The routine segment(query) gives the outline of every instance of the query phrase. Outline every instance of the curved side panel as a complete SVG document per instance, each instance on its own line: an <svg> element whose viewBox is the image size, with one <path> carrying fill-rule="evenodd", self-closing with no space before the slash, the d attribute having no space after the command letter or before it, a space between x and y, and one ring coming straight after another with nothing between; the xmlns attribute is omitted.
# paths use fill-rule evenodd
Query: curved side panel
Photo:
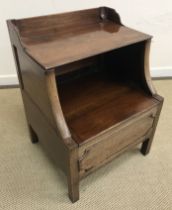
<svg viewBox="0 0 172 210"><path fill-rule="evenodd" d="M73 143L71 136L64 119L60 104L58 99L58 95L56 86L54 73L50 71L49 74L46 74L45 70L37 63L27 55L21 42L19 35L16 30L15 27L11 21L7 21L12 47L15 57L16 65L17 69L18 76L19 78L22 95L25 94L38 108L42 113L46 119L56 131L61 140L63 140L65 144L69 144ZM17 61L16 59L17 54ZM24 103L25 105L25 100Z"/></svg>
<svg viewBox="0 0 172 210"><path fill-rule="evenodd" d="M70 132L65 121L61 107L59 100L59 99L58 95L57 90L58 92L55 79L55 75L54 71L53 71L46 74L46 83L47 87L48 95L52 110L53 114L55 119L56 125L61 134L64 139L69 139L71 136Z"/></svg>
<svg viewBox="0 0 172 210"><path fill-rule="evenodd" d="M150 49L151 40L148 40L145 44L145 48L144 63L144 74L146 83L148 88L152 95L155 95L156 93L156 91L152 82L151 76L150 73L149 61Z"/></svg>
<svg viewBox="0 0 172 210"><path fill-rule="evenodd" d="M119 14L115 11L117 10L107 7L100 7L100 17L103 21L104 20L108 19L120 25L124 25L121 23L121 20Z"/></svg>

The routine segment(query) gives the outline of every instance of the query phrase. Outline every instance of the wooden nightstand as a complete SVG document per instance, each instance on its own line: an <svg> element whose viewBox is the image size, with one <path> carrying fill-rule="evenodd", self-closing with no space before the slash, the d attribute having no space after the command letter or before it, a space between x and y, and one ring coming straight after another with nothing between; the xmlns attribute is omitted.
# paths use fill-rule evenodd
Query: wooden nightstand
<svg viewBox="0 0 172 210"><path fill-rule="evenodd" d="M151 36L145 34L126 27L121 22L119 16L114 9L104 7L86 10L17 20L8 20L7 22L19 80L29 129L33 143L40 141L48 153L63 170L67 176L69 191L69 196L73 203L79 199L79 180L103 165L109 162L116 156L128 149L142 142L141 152L145 155L149 152L161 109L163 102L163 98L157 94L152 84L149 72L149 52Z"/></svg>

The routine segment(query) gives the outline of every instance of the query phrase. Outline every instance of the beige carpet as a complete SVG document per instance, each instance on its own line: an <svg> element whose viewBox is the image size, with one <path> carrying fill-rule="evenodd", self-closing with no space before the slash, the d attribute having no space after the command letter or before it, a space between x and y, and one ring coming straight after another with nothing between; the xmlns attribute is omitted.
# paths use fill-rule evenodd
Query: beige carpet
<svg viewBox="0 0 172 210"><path fill-rule="evenodd" d="M83 180L80 185L80 200L73 205L69 200L67 194L67 189L66 180L62 172L54 166L51 162L45 155L39 144L34 145L30 143L19 89L1 89L0 92L0 209L3 210L57 210L69 210L77 209L82 210L86 209L95 210L143 210L141 209L150 210L154 209L165 210L172 210L172 80L163 80L154 82L157 89L160 94L165 97L165 101L151 152L147 157L142 156L137 148L134 149L122 155L106 166L97 171Z"/></svg>

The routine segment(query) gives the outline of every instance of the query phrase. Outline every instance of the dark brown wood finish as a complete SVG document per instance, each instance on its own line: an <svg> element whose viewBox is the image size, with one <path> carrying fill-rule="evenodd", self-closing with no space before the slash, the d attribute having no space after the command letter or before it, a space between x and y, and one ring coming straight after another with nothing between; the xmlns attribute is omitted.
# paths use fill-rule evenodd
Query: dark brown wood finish
<svg viewBox="0 0 172 210"><path fill-rule="evenodd" d="M47 153L64 172L67 177L69 197L73 203L79 199L79 180L110 161L115 157L123 152L139 143L143 142L141 150L142 154L147 154L150 149L155 131L163 101L162 97L158 96L152 84L149 71L149 53L151 36L147 35L124 26L121 22L120 17L116 11L107 7L101 7L82 11L70 12L61 14L7 21L13 52L27 119L29 132L33 143L40 142Z"/></svg>
<svg viewBox="0 0 172 210"><path fill-rule="evenodd" d="M49 69L79 60L98 54L109 51L115 48L119 48L127 45L145 40L151 38L150 36L145 34L123 26L120 22L115 22L107 17L103 19L101 17L101 8L99 9L95 9L78 12L70 13L54 16L43 17L37 18L20 20L14 21L18 28L18 32L20 35L22 43L27 53L41 65L46 69ZM78 51L77 49L81 49Z"/></svg>
<svg viewBox="0 0 172 210"><path fill-rule="evenodd" d="M149 133L152 128L155 115L156 117L157 108L155 107L142 113L137 116L133 116L132 119L129 119L114 128L113 126L104 132L92 138L92 141L88 141L83 144L79 151L79 156L80 176L81 178L87 175L91 172L108 162L119 153L128 149L128 146L132 144L142 142Z"/></svg>
<svg viewBox="0 0 172 210"><path fill-rule="evenodd" d="M102 78L96 77L89 77L68 83L60 86L59 91L61 98L61 104L63 108L63 112L74 139L79 145L83 142L105 130L111 127L136 114L140 113L149 108L157 105L157 101L153 98L151 96L147 95L141 90L126 84L115 83L106 79Z"/></svg>
<svg viewBox="0 0 172 210"><path fill-rule="evenodd" d="M147 155L150 151L153 140L153 139L157 125L161 111L164 99L160 96L158 95L153 96L160 102L158 108L158 110L155 116L154 125L153 123L152 129L149 136L148 137L143 143L141 148L141 152L143 155Z"/></svg>

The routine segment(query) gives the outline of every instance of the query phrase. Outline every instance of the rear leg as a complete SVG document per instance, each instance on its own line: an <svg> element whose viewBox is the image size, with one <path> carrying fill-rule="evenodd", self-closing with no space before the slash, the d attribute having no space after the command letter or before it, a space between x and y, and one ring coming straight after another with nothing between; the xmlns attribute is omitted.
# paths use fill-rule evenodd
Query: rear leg
<svg viewBox="0 0 172 210"><path fill-rule="evenodd" d="M39 139L36 133L32 127L31 125L27 126L29 127L29 131L31 139L32 144L33 143L35 143L39 142Z"/></svg>

